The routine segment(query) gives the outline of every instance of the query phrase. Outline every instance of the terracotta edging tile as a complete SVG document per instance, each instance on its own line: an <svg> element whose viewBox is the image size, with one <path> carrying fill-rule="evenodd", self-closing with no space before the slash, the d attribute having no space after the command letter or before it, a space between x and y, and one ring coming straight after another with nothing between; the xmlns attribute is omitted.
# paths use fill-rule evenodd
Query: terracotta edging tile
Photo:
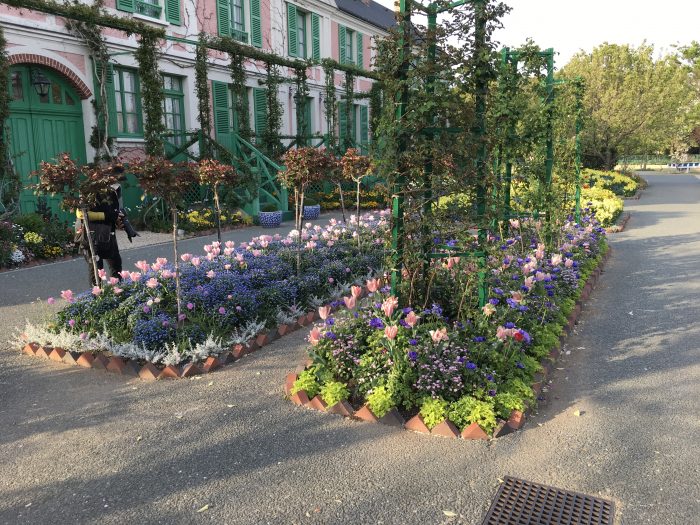
<svg viewBox="0 0 700 525"><path fill-rule="evenodd" d="M383 416L378 419L378 423L386 425L400 428L404 428L405 421L396 408L393 408Z"/></svg>
<svg viewBox="0 0 700 525"><path fill-rule="evenodd" d="M183 366L180 376L181 378L192 377L192 376L202 374L202 370L200 368L196 363L191 362Z"/></svg>
<svg viewBox="0 0 700 525"><path fill-rule="evenodd" d="M141 368L138 374L139 378L149 381L153 381L157 379L161 371L152 363L146 362Z"/></svg>
<svg viewBox="0 0 700 525"><path fill-rule="evenodd" d="M327 412L330 413L339 415L347 417L352 417L354 411L351 405L347 401L343 400L332 406L327 408Z"/></svg>
<svg viewBox="0 0 700 525"><path fill-rule="evenodd" d="M301 406L306 405L310 401L307 394L304 390L301 390L296 393L290 396L290 400L295 404Z"/></svg>
<svg viewBox="0 0 700 525"><path fill-rule="evenodd" d="M49 355L49 359L56 362L62 362L63 358L66 354L65 350L61 348L53 348Z"/></svg>
<svg viewBox="0 0 700 525"><path fill-rule="evenodd" d="M31 343L27 343L23 348L21 352L27 355L36 356L36 352L38 349L40 345L38 343L34 342L29 342Z"/></svg>
<svg viewBox="0 0 700 525"><path fill-rule="evenodd" d="M513 410L510 415L509 419L507 421L508 426L514 430L521 428L525 421L525 416L523 412L515 410Z"/></svg>
<svg viewBox="0 0 700 525"><path fill-rule="evenodd" d="M307 403L305 405L306 407L320 411L325 412L327 408L327 405L318 394Z"/></svg>
<svg viewBox="0 0 700 525"><path fill-rule="evenodd" d="M126 362L121 358L116 356L112 356L106 367L106 371L118 374L123 374L126 368Z"/></svg>
<svg viewBox="0 0 700 525"><path fill-rule="evenodd" d="M35 355L44 359L49 359L49 356L53 348L49 346L45 345L40 345L37 349Z"/></svg>
<svg viewBox="0 0 700 525"><path fill-rule="evenodd" d="M92 368L92 364L94 360L94 358L93 354L88 352L83 352L80 356L76 362L78 365L87 368Z"/></svg>
<svg viewBox="0 0 700 525"><path fill-rule="evenodd" d="M98 352L94 357L92 364L93 369L101 370L105 370L109 360L102 352Z"/></svg>
<svg viewBox="0 0 700 525"><path fill-rule="evenodd" d="M217 357L209 356L204 362L202 369L205 373L208 373L214 370L219 367L220 367L220 362Z"/></svg>
<svg viewBox="0 0 700 525"><path fill-rule="evenodd" d="M371 410L368 405L364 405L355 412L353 416L358 419L369 422L376 423L378 419Z"/></svg>
<svg viewBox="0 0 700 525"><path fill-rule="evenodd" d="M431 435L435 435L443 437L452 438L456 438L460 436L460 433L456 426L450 421L446 419L437 425L430 431Z"/></svg>
<svg viewBox="0 0 700 525"><path fill-rule="evenodd" d="M430 430L425 424L421 415L418 414L405 423L405 428L412 431L429 434Z"/></svg>
<svg viewBox="0 0 700 525"><path fill-rule="evenodd" d="M496 438L509 434L516 430L510 426L509 426L507 422L503 420L499 420L495 430L494 429L493 436Z"/></svg>
<svg viewBox="0 0 700 525"><path fill-rule="evenodd" d="M489 438L488 434L475 422L468 426L461 432L461 436L463 439L476 440L488 440Z"/></svg>
<svg viewBox="0 0 700 525"><path fill-rule="evenodd" d="M158 376L158 379L180 379L180 372L178 368L174 365L167 365L160 373Z"/></svg>
<svg viewBox="0 0 700 525"><path fill-rule="evenodd" d="M79 358L81 354L74 352L67 351L63 357L62 361L66 364L74 366L78 366L77 358L78 360Z"/></svg>
<svg viewBox="0 0 700 525"><path fill-rule="evenodd" d="M298 376L296 373L290 373L286 375L284 389L286 397L287 396L291 396L291 390L293 386L295 381L297 380Z"/></svg>

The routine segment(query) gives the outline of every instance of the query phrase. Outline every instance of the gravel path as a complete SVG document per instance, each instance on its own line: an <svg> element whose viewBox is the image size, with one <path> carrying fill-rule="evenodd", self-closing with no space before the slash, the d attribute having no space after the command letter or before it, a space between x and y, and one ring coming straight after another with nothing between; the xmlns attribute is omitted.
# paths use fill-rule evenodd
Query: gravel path
<svg viewBox="0 0 700 525"><path fill-rule="evenodd" d="M0 523L94 523L107 524L144 523L291 524L295 523L478 524L494 496L501 477L511 475L615 500L619 524L694 525L700 512L698 394L700 379L700 182L692 176L650 176L650 187L640 200L626 203L633 214L627 231L612 238L614 252L578 328L570 338L546 402L524 430L489 443L440 439L342 419L298 408L282 399L283 376L304 358L303 332L297 332L215 374L189 381L127 382L108 374L57 365L22 356L10 347L0 351L0 445ZM41 316L40 305L28 305L14 292L11 326L19 315ZM30 273L24 281L0 281L3 295L33 279L54 285L45 275Z"/></svg>

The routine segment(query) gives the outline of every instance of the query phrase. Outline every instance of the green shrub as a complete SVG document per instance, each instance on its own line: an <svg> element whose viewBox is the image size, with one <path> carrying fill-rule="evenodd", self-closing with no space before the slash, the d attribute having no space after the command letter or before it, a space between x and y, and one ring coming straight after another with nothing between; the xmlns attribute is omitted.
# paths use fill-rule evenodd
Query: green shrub
<svg viewBox="0 0 700 525"><path fill-rule="evenodd" d="M40 214L36 213L28 213L30 214L19 215L13 218L13 222L23 228L25 232L42 233L44 229L45 223L44 218Z"/></svg>
<svg viewBox="0 0 700 525"><path fill-rule="evenodd" d="M431 429L446 419L448 404L444 399L440 398L435 399L433 398L425 398L422 403L420 410L420 413L426 426Z"/></svg>
<svg viewBox="0 0 700 525"><path fill-rule="evenodd" d="M596 186L595 187L582 189L581 196L581 203L583 208L588 207L594 210L597 218L601 225L606 227L612 225L623 210L623 201L610 190Z"/></svg>
<svg viewBox="0 0 700 525"><path fill-rule="evenodd" d="M273 212L277 211L277 207L275 204L271 203L266 203L261 206L261 211L266 212Z"/></svg>
<svg viewBox="0 0 700 525"><path fill-rule="evenodd" d="M380 386L373 389L371 393L367 395L367 402L371 410L377 417L381 418L393 408L395 407L395 403L391 394L385 386Z"/></svg>
<svg viewBox="0 0 700 525"><path fill-rule="evenodd" d="M507 392L511 393L524 400L535 400L535 394L532 388L526 383L520 379L513 379L508 381L501 390L503 392Z"/></svg>
<svg viewBox="0 0 700 525"><path fill-rule="evenodd" d="M457 401L450 404L448 412L448 418L462 430L473 423L477 423L485 432L491 433L496 425L496 418L493 404L486 401L481 401L471 396L464 396Z"/></svg>
<svg viewBox="0 0 700 525"><path fill-rule="evenodd" d="M349 395L349 390L344 383L336 381L328 381L320 388L320 394L323 400L328 406L332 406L341 401L348 399Z"/></svg>
<svg viewBox="0 0 700 525"><path fill-rule="evenodd" d="M512 411L516 410L521 412L524 411L525 404L522 398L515 394L510 392L500 392L495 397L495 404L496 414L503 419L508 419Z"/></svg>
<svg viewBox="0 0 700 525"><path fill-rule="evenodd" d="M303 389L310 399L314 397L319 393L320 389L318 382L317 382L315 369L311 368L300 373L298 378L294 383L291 389L291 393L295 394Z"/></svg>

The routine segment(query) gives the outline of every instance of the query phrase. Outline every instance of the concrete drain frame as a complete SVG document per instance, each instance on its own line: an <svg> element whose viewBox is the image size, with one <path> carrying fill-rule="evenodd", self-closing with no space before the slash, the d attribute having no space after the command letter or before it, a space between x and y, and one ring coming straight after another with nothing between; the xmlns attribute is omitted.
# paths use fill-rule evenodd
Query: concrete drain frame
<svg viewBox="0 0 700 525"><path fill-rule="evenodd" d="M495 498L481 525L613 525L615 507L613 502L600 498L506 476L499 488Z"/></svg>

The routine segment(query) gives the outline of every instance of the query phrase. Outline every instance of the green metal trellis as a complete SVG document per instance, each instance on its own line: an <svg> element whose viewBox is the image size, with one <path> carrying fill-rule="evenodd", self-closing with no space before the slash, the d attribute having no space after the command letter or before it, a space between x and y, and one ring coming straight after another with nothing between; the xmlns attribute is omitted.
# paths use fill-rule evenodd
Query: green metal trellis
<svg viewBox="0 0 700 525"><path fill-rule="evenodd" d="M434 2L426 7L412 0L400 0L399 7L401 26L399 79L402 83L402 91L397 94L395 119L400 122L406 113L409 102L409 90L406 82L409 65L409 55L411 47L411 28L410 19L412 7L424 11L428 18L428 36L433 39L428 49L428 60L434 63L436 56L436 47L434 36L437 25L437 15L467 4L472 4L475 9L474 56L481 59L486 54L487 22L484 0L461 0L445 5ZM483 75L476 75L475 98L475 120L473 131L478 143L476 163L477 190L478 240L479 249L475 251L456 251L444 250L438 253L430 252L431 247L423 246L425 265L429 264L427 260L460 256L477 258L479 262L479 305L484 306L487 297L485 247L487 236L487 230L483 222L486 209L486 162L487 154L486 131L486 100L488 88L488 79ZM403 214L405 177L401 174L397 177L392 193L392 255L391 288L392 294L398 296L401 281L404 258L404 219ZM428 216L431 212L431 176L433 168L432 159L427 159L424 168L423 190L424 194L424 211ZM405 152L407 147L405 134L400 134L398 144L398 154ZM438 129L430 128L426 131L432 135L444 132L454 132L453 128ZM431 75L426 86L429 91L434 90L435 79Z"/></svg>

